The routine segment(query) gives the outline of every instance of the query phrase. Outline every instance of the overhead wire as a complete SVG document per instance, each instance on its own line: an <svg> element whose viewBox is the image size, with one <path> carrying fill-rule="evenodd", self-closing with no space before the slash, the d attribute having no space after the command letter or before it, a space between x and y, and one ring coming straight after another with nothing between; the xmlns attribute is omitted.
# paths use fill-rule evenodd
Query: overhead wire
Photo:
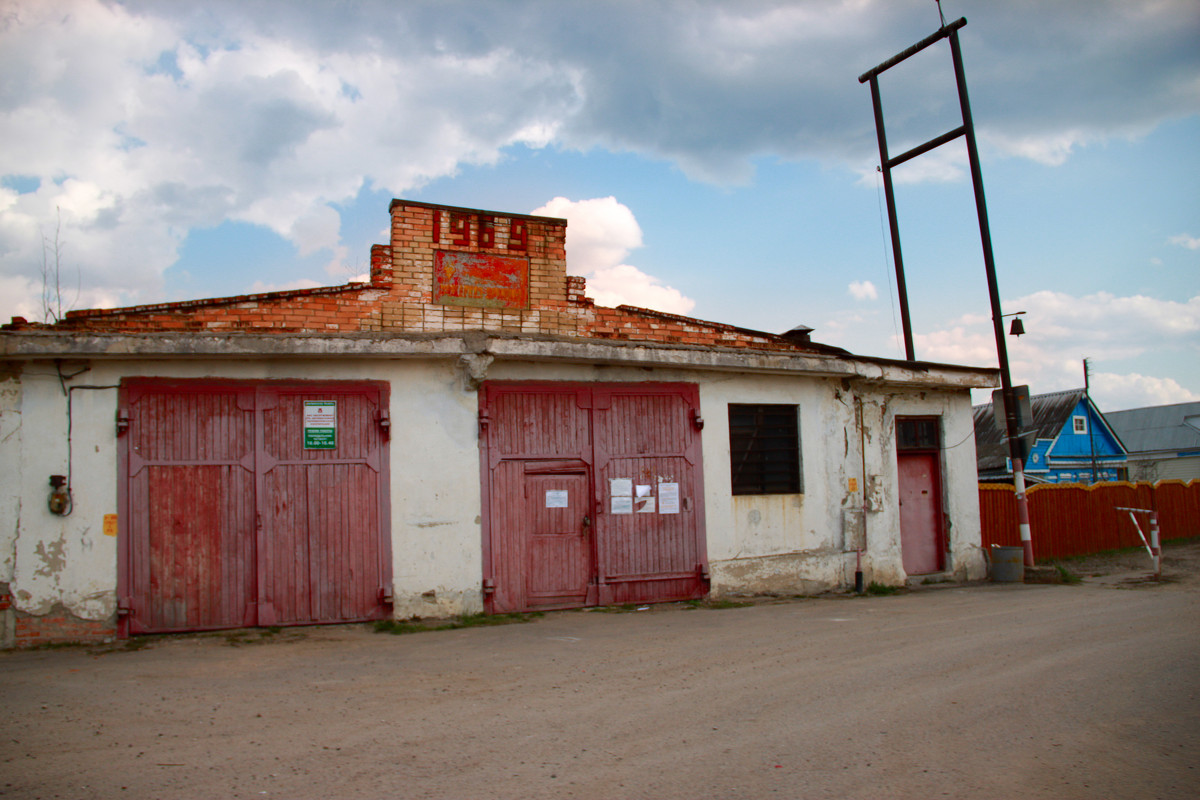
<svg viewBox="0 0 1200 800"><path fill-rule="evenodd" d="M884 272L888 286L888 294L893 320L894 342L898 344L901 339L897 317L895 293L892 288L891 275L888 259L889 254L887 233L884 221L881 175L882 167L877 166L876 172L877 194L877 204L879 213L882 249L884 264Z"/></svg>

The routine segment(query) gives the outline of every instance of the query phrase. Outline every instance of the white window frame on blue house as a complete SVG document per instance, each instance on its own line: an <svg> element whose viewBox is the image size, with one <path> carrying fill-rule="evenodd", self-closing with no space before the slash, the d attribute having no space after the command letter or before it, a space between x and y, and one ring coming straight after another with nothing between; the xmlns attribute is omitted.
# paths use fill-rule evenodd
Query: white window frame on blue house
<svg viewBox="0 0 1200 800"><path fill-rule="evenodd" d="M1086 416L1076 415L1072 417L1073 427L1073 433L1079 435L1084 435L1088 433L1087 424L1087 420Z"/></svg>

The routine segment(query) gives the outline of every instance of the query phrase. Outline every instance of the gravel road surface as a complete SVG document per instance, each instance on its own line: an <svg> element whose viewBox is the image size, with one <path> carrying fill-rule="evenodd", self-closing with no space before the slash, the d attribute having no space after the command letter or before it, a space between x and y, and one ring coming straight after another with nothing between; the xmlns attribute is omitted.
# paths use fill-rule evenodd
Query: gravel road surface
<svg viewBox="0 0 1200 800"><path fill-rule="evenodd" d="M19 798L993 798L1182 798L1200 795L1200 542L1168 548L1164 583L1144 580L1146 569L1107 568L1075 585L980 585L926 588L891 596L793 599L722 609L657 606L645 611L552 613L526 624L394 636L355 626L156 638L139 647L70 648L0 653L0 796Z"/></svg>

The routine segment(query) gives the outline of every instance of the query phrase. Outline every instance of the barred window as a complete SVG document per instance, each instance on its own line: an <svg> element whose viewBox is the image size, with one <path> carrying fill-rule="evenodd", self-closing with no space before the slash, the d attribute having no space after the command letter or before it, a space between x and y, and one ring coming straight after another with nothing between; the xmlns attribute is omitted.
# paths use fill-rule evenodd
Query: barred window
<svg viewBox="0 0 1200 800"><path fill-rule="evenodd" d="M729 420L732 494L739 495L787 494L802 492L800 450L797 406L781 404L729 404Z"/></svg>
<svg viewBox="0 0 1200 800"><path fill-rule="evenodd" d="M936 417L896 417L896 426L897 448L901 450L935 450L940 448L940 420Z"/></svg>

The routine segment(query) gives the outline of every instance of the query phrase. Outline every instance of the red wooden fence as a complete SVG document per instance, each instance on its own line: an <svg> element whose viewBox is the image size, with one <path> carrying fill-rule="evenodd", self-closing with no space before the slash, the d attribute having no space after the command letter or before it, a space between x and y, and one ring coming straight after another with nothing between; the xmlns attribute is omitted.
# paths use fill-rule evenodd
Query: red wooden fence
<svg viewBox="0 0 1200 800"><path fill-rule="evenodd" d="M1200 535L1200 482L1163 481L1158 483L1041 484L1027 490L1033 550L1036 559L1041 560L1088 554L1108 550L1141 546L1142 542L1127 511L1117 511L1117 506L1157 510L1162 541ZM1000 484L979 484L983 546L1020 546L1012 486ZM1139 514L1138 518L1144 532L1149 539L1149 515Z"/></svg>

